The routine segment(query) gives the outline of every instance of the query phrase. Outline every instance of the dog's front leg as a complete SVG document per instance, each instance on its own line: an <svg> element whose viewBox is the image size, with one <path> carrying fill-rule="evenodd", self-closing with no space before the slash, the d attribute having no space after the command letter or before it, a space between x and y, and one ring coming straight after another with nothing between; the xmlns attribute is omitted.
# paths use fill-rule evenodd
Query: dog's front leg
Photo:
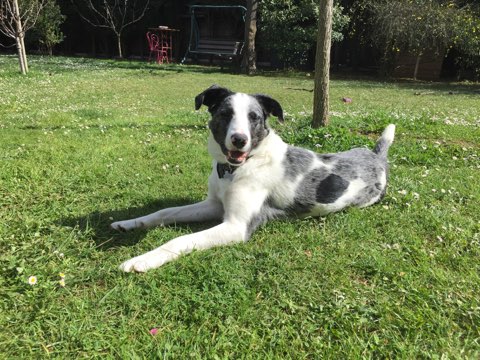
<svg viewBox="0 0 480 360"><path fill-rule="evenodd" d="M246 241L250 235L252 228L252 221L260 212L268 193L263 189L257 189L240 184L235 187L230 188L225 197L225 205L221 209L225 211L224 218L224 222L210 229L176 238L159 247L149 252L131 259L120 265L120 269L127 272L135 271L140 272L144 272L158 267L194 250L204 250L212 247L236 243Z"/></svg>
<svg viewBox="0 0 480 360"><path fill-rule="evenodd" d="M127 272L145 272L151 269L157 268L168 262L173 260L184 254L189 253L194 250L203 250L217 246L230 244L247 240L247 224L240 222L225 222L207 230L179 237L172 240L163 245L158 248L129 260L120 265L120 269Z"/></svg>
<svg viewBox="0 0 480 360"><path fill-rule="evenodd" d="M221 203L214 200L209 199L195 204L183 206L164 209L145 216L133 219L115 222L110 225L114 230L127 231L138 228L147 228L175 223L198 222L216 220L221 220L223 215L223 207Z"/></svg>

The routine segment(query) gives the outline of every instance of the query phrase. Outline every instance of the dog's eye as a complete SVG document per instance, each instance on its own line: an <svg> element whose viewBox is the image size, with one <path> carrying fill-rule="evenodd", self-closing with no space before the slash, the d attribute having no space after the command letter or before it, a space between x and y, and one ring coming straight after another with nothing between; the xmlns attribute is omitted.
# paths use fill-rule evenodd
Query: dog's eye
<svg viewBox="0 0 480 360"><path fill-rule="evenodd" d="M220 116L223 118L230 117L232 116L232 112L231 111L227 109L224 109L220 111Z"/></svg>
<svg viewBox="0 0 480 360"><path fill-rule="evenodd" d="M259 118L258 114L254 112L250 112L248 115L249 119L253 121L256 120L260 119Z"/></svg>

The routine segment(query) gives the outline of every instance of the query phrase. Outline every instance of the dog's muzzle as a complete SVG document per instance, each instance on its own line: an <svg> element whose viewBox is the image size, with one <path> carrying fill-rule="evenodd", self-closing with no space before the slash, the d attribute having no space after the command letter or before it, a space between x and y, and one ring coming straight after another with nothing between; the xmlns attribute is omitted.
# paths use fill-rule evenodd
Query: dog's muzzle
<svg viewBox="0 0 480 360"><path fill-rule="evenodd" d="M249 152L235 151L228 151L227 154L227 160L230 164L235 165L240 165L244 163L247 159L249 154Z"/></svg>
<svg viewBox="0 0 480 360"><path fill-rule="evenodd" d="M248 143L248 136L244 134L240 133L234 133L230 139L234 149L228 150L226 156L227 154L227 160L230 164L235 165L240 165L244 163L247 159L250 151L244 151L246 146Z"/></svg>

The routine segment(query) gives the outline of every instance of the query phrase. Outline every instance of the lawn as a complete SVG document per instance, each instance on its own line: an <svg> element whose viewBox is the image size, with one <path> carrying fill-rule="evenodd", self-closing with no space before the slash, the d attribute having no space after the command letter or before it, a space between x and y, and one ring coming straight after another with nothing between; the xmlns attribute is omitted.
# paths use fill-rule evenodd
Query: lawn
<svg viewBox="0 0 480 360"><path fill-rule="evenodd" d="M312 74L267 72L250 78L211 67L166 65L73 58L30 57L30 74L19 76L15 57L0 55L0 354L0 358L196 358L332 358L434 358L480 358L480 85L337 79L331 81L331 125L321 129L310 129L313 81ZM203 200L211 163L206 148L208 114L205 109L194 111L194 96L215 82L238 91L267 93L279 101L287 114L284 126L271 119L271 125L286 141L321 152L341 151L356 146L371 146L388 123L397 124L397 137L390 151L391 170L387 195L380 203L365 209L351 209L322 218L271 222L260 229L244 244L193 253L145 274L125 274L116 269L121 262L153 248L174 237L211 226L207 224L180 225L122 234L111 231L108 226L112 221L143 215L160 208ZM342 103L341 97L352 97L352 103ZM36 276L36 285L29 284L29 277Z"/></svg>

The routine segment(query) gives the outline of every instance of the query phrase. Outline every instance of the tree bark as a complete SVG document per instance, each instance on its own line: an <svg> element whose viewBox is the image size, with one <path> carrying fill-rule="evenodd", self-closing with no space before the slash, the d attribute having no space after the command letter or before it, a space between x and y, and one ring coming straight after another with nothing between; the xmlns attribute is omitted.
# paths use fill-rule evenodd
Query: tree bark
<svg viewBox="0 0 480 360"><path fill-rule="evenodd" d="M22 54L23 57L24 67L27 74L29 70L27 57L26 53L26 49L24 41L25 35L25 34L23 31L20 37Z"/></svg>
<svg viewBox="0 0 480 360"><path fill-rule="evenodd" d="M321 13L318 24L317 45L316 51L315 70L314 99L314 107L313 112L312 127L316 128L327 125L329 121L329 81L330 59L332 24L333 4L333 0L320 0L320 4L319 9Z"/></svg>
<svg viewBox="0 0 480 360"><path fill-rule="evenodd" d="M24 42L24 35L23 28L21 20L19 7L18 0L13 0L13 9L16 27L16 38L17 52L19 60L20 70L24 76L28 71L28 66Z"/></svg>
<svg viewBox="0 0 480 360"><path fill-rule="evenodd" d="M417 76L420 63L422 54L420 53L418 53L416 59L415 67L414 69L413 80L417 80Z"/></svg>
<svg viewBox="0 0 480 360"><path fill-rule="evenodd" d="M256 73L256 57L255 40L257 29L257 24L256 26L257 18L258 0L247 0L247 10L245 28L245 38L246 42L244 55L242 59L242 72L249 75Z"/></svg>
<svg viewBox="0 0 480 360"><path fill-rule="evenodd" d="M123 57L121 42L121 35L120 33L116 33L117 38L117 42L119 58L122 59Z"/></svg>
<svg viewBox="0 0 480 360"><path fill-rule="evenodd" d="M18 36L15 38L17 50L17 54L19 62L20 71L24 76L26 73L26 71L24 62L24 58L21 46L21 41L19 37Z"/></svg>

